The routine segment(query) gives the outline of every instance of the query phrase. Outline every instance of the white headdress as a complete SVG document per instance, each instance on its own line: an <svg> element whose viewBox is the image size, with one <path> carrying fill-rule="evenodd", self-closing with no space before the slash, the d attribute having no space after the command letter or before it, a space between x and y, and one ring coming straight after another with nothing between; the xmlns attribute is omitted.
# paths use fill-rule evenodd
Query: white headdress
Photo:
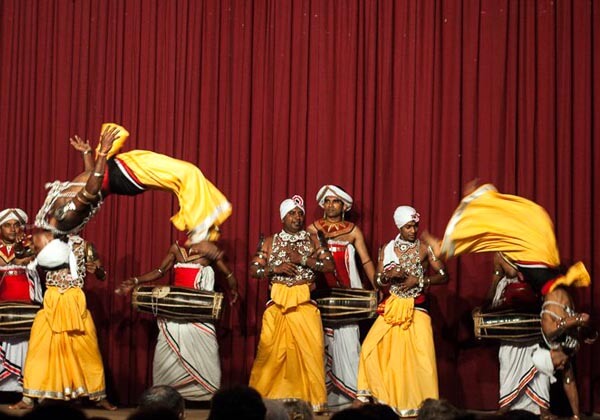
<svg viewBox="0 0 600 420"><path fill-rule="evenodd" d="M418 223L420 219L420 216L414 208L409 206L400 206L395 210L394 215L394 221L398 228L400 229L409 222L413 222Z"/></svg>
<svg viewBox="0 0 600 420"><path fill-rule="evenodd" d="M335 185L324 185L317 194L316 199L318 203L321 207L324 207L325 198L329 196L334 196L341 200L346 206L345 212L346 211L350 210L353 204L353 200L351 196L346 192L342 188Z"/></svg>
<svg viewBox="0 0 600 420"><path fill-rule="evenodd" d="M0 225L12 220L18 221L22 224L26 224L28 220L27 214L22 210L18 208L8 208L1 211L0 214Z"/></svg>
<svg viewBox="0 0 600 420"><path fill-rule="evenodd" d="M302 197L298 195L295 195L292 197L284 200L280 205L280 219L283 220L288 213L293 209L297 207L301 209L303 213L305 213L304 204Z"/></svg>

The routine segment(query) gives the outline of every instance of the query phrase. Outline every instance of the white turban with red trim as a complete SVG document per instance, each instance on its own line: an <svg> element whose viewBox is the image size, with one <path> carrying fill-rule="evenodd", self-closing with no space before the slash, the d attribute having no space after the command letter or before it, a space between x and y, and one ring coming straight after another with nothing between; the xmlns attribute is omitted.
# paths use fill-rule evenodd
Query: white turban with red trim
<svg viewBox="0 0 600 420"><path fill-rule="evenodd" d="M280 205L280 217L282 221L288 213L292 210L297 207L302 210L303 213L305 213L304 204L303 198L297 194L292 197L284 200Z"/></svg>

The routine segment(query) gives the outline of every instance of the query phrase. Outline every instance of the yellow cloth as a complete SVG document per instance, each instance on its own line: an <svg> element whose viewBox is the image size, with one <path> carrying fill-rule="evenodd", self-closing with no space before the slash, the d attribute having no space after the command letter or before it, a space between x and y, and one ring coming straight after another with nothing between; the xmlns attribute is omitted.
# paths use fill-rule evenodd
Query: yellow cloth
<svg viewBox="0 0 600 420"><path fill-rule="evenodd" d="M587 270L582 262L577 262L569 268L566 274L558 277L553 283L549 290L552 291L556 288L560 286L569 287L569 286L578 287L588 287L591 283L591 279L589 274Z"/></svg>
<svg viewBox="0 0 600 420"><path fill-rule="evenodd" d="M104 369L98 346L96 332L92 317L86 306L85 296L81 288L71 288L62 293L55 287L48 287L44 297L44 306L35 317L30 336L29 348L24 368L24 395L35 398L68 399L84 395L96 400L105 397Z"/></svg>
<svg viewBox="0 0 600 420"><path fill-rule="evenodd" d="M134 150L119 154L115 157L124 162L145 187L171 192L177 196L180 209L171 219L172 223L178 230L185 231L194 230L195 233L208 234L210 227L220 225L232 214L232 207L225 197L211 182L207 180L199 169L191 163L149 151L141 150ZM201 239L216 240L216 236Z"/></svg>
<svg viewBox="0 0 600 420"><path fill-rule="evenodd" d="M427 398L439 399L436 359L430 316L421 310L413 310L414 298L400 298L392 294L385 304L384 316L379 316L371 328L362 345L359 364L358 379L358 396L371 396L379 402L390 406L403 417L416 416L421 402Z"/></svg>
<svg viewBox="0 0 600 420"><path fill-rule="evenodd" d="M511 262L540 263L556 268L561 262L554 232L553 224L548 214L542 207L531 201L518 196L501 194L490 184L485 184L463 199L448 224L442 244L442 253L449 257L457 256L466 253L489 252L502 252Z"/></svg>
<svg viewBox="0 0 600 420"><path fill-rule="evenodd" d="M271 298L275 303L268 307L263 315L262 328L257 354L251 373L249 384L260 392L263 397L272 399L297 398L309 402L315 411L321 411L325 408L327 400L324 366L324 343L320 313L317 307L310 302L310 292L307 284L290 287L276 283L272 285Z"/></svg>

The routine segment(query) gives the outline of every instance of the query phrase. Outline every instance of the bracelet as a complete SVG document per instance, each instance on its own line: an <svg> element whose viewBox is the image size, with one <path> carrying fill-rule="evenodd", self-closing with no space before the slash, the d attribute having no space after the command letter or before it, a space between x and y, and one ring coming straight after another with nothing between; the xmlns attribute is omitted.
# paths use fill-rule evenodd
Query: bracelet
<svg viewBox="0 0 600 420"><path fill-rule="evenodd" d="M380 287L385 287L390 282L386 281L387 278L381 273L377 273L376 278L376 284Z"/></svg>
<svg viewBox="0 0 600 420"><path fill-rule="evenodd" d="M98 155L104 157L106 157L108 155L108 151L106 152L102 152L98 151L97 154Z"/></svg>
<svg viewBox="0 0 600 420"><path fill-rule="evenodd" d="M81 189L81 192L84 197L89 200L93 200L97 198L97 194L94 195L88 192L85 188L85 187Z"/></svg>
<svg viewBox="0 0 600 420"><path fill-rule="evenodd" d="M371 261L373 260L369 259L361 264L363 265L363 266L369 263L369 262L373 262Z"/></svg>
<svg viewBox="0 0 600 420"><path fill-rule="evenodd" d="M227 280L231 278L232 276L233 278L234 273L233 275L233 271L229 273L225 276L225 280L226 278Z"/></svg>
<svg viewBox="0 0 600 420"><path fill-rule="evenodd" d="M431 255L432 257L432 261L435 262L439 260L440 259L436 257L432 248L431 245L428 245L427 249Z"/></svg>
<svg viewBox="0 0 600 420"><path fill-rule="evenodd" d="M97 177L101 178L99 177L104 177L104 173L97 172L93 172L93 176Z"/></svg>
<svg viewBox="0 0 600 420"><path fill-rule="evenodd" d="M84 155L90 154L91 153L91 149L88 149L84 151L81 153Z"/></svg>
<svg viewBox="0 0 600 420"><path fill-rule="evenodd" d="M90 205L91 203L91 201L87 200L83 194L78 193L76 196L76 197L82 204L86 205Z"/></svg>
<svg viewBox="0 0 600 420"><path fill-rule="evenodd" d="M306 266L307 264L308 257L309 256L306 255L302 256L300 263L302 266Z"/></svg>

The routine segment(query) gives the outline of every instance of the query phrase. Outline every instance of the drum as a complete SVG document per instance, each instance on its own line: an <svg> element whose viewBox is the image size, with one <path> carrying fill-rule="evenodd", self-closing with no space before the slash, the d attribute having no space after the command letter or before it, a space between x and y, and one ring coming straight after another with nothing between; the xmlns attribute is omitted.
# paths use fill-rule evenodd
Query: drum
<svg viewBox="0 0 600 420"><path fill-rule="evenodd" d="M0 335L5 336L13 336L28 335L31 329L35 316L42 306L24 302L0 302Z"/></svg>
<svg viewBox="0 0 600 420"><path fill-rule="evenodd" d="M541 339L541 320L538 314L519 312L508 309L496 311L483 312L481 308L475 308L472 313L474 324L474 330L475 336L479 339L495 339L505 341L523 343L535 343Z"/></svg>
<svg viewBox="0 0 600 420"><path fill-rule="evenodd" d="M218 293L198 290L190 288L171 286L155 286L148 285L136 287L132 294L132 306L141 312L151 313L155 316L161 317L172 320L185 321L189 322L198 321L212 321L220 318L222 310L223 293Z"/></svg>
<svg viewBox="0 0 600 420"><path fill-rule="evenodd" d="M335 327L355 323L362 320L366 320L377 316L377 294L375 291L360 289L332 288L314 291L312 297L316 301L321 314L322 321L325 326L330 326Z"/></svg>

